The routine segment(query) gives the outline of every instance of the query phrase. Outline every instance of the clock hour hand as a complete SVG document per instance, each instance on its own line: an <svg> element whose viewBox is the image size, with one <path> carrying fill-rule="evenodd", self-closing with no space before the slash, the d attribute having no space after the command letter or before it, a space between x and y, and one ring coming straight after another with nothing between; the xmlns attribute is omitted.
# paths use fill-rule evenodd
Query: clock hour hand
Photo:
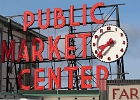
<svg viewBox="0 0 140 100"><path fill-rule="evenodd" d="M103 49L103 48L107 46L105 45L109 46L112 42L113 44L113 41L111 37L108 42L105 44L98 47L99 49Z"/></svg>
<svg viewBox="0 0 140 100"><path fill-rule="evenodd" d="M105 47L105 43L104 45L102 45L97 48L102 49Z"/></svg>
<svg viewBox="0 0 140 100"><path fill-rule="evenodd" d="M111 37L108 42L107 40L107 43L103 45L102 45L98 47L102 50L97 54L97 57L99 57L103 54L102 53L107 46L109 46L113 43L114 43L113 39Z"/></svg>

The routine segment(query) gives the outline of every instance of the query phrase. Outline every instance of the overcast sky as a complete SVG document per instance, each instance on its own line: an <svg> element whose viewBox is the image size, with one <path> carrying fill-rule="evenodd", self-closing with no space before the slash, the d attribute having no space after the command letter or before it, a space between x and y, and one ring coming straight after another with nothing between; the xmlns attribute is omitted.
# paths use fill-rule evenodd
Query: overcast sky
<svg viewBox="0 0 140 100"><path fill-rule="evenodd" d="M140 79L139 73L140 69L140 44L139 46L140 40L140 0L105 0L103 1L105 5L126 3L125 4L125 5L119 7L120 17L121 24L121 28L125 31L128 37L129 42L128 49L124 57L124 61L125 71L129 73L129 75L126 75L126 78L129 79ZM50 8L51 10L51 12L54 8L59 7L63 9L69 9L70 5L74 5L76 9L82 7L83 4L87 4L88 7L90 7L94 5L96 3L100 1L98 0L12 0L14 1L6 0L1 0L0 3L0 14L4 16L9 16L23 14L23 12L27 10L31 11L35 13L39 10L37 9L41 9L45 12L46 8ZM116 68L112 66L113 72L116 72ZM62 35L63 34L68 31L67 30L67 28L65 31L61 31ZM95 65L96 64L100 64L102 62L96 61ZM48 36L48 34L46 35L44 31L42 34ZM114 15L112 18L114 19ZM79 29L83 30L82 28ZM18 20L20 21L19 18ZM45 66L44 64L43 66ZM60 32L59 33L60 35Z"/></svg>

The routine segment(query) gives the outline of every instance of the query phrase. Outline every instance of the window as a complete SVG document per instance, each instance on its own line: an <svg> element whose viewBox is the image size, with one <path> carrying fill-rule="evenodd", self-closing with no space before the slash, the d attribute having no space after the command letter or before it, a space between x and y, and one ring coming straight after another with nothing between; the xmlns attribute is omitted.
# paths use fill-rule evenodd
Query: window
<svg viewBox="0 0 140 100"><path fill-rule="evenodd" d="M19 75L21 71L21 64L17 64L16 68L17 66L17 71Z"/></svg>
<svg viewBox="0 0 140 100"><path fill-rule="evenodd" d="M2 68L2 64L0 59L0 74L1 72ZM1 60L1 56L0 54L0 58Z"/></svg>
<svg viewBox="0 0 140 100"><path fill-rule="evenodd" d="M12 63L10 62L8 62L8 73L12 74Z"/></svg>
<svg viewBox="0 0 140 100"><path fill-rule="evenodd" d="M36 67L36 63L32 63L31 70L31 77L34 77L34 70Z"/></svg>
<svg viewBox="0 0 140 100"><path fill-rule="evenodd" d="M8 88L11 92L12 90L12 83L10 81L8 84Z"/></svg>
<svg viewBox="0 0 140 100"><path fill-rule="evenodd" d="M0 45L2 42L2 30L0 28Z"/></svg>
<svg viewBox="0 0 140 100"><path fill-rule="evenodd" d="M1 79L0 82L0 93L1 91L1 86L2 88L1 83Z"/></svg>
<svg viewBox="0 0 140 100"><path fill-rule="evenodd" d="M9 35L9 43L11 43L12 39L11 40L11 35Z"/></svg>
<svg viewBox="0 0 140 100"><path fill-rule="evenodd" d="M31 67L31 77L34 77L34 69L35 68Z"/></svg>
<svg viewBox="0 0 140 100"><path fill-rule="evenodd" d="M22 38L18 38L18 44L17 42L18 46L18 51L20 51L21 42ZM24 54L24 50L22 50L22 54ZM24 60L24 58L20 59L23 60Z"/></svg>
<svg viewBox="0 0 140 100"><path fill-rule="evenodd" d="M18 38L18 49L20 49L21 40L22 39Z"/></svg>

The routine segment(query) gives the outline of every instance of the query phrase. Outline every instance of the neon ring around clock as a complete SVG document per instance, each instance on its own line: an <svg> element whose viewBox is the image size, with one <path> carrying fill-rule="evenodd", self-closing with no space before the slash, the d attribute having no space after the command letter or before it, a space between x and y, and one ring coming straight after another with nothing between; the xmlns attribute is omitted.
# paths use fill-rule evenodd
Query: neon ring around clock
<svg viewBox="0 0 140 100"><path fill-rule="evenodd" d="M108 25L104 26L98 29L95 33L92 38L92 49L93 53L100 61L109 63L112 62L116 61L117 60L124 55L127 49L128 43L128 39L124 31L120 28L116 26L112 25Z"/></svg>

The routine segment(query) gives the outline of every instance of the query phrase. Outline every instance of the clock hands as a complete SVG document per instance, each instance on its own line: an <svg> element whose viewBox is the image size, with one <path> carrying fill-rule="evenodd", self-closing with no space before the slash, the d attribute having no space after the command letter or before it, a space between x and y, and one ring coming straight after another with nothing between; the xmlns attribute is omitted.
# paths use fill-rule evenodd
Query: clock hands
<svg viewBox="0 0 140 100"><path fill-rule="evenodd" d="M102 50L97 54L97 57L101 57L102 53L106 47L112 45L110 44L114 43L113 39L111 37L108 42L107 40L107 43L103 45L102 45L98 47Z"/></svg>
<svg viewBox="0 0 140 100"><path fill-rule="evenodd" d="M124 31L120 28L116 26L112 25L108 25L104 26L100 28L96 31L92 37L92 41L91 44L92 42L91 48L92 46L92 51L95 57L99 60L106 63L114 62L115 61L122 57L125 53L127 49L128 45L128 41L127 36Z"/></svg>

